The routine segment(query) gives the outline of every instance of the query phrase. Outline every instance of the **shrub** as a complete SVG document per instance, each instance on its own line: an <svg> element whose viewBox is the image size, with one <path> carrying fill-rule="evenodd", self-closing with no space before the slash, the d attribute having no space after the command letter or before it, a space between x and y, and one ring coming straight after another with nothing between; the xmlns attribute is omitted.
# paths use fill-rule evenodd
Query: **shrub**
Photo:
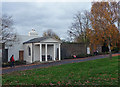
<svg viewBox="0 0 120 87"><path fill-rule="evenodd" d="M106 53L104 52L98 52L98 55L102 55Z"/></svg>
<svg viewBox="0 0 120 87"><path fill-rule="evenodd" d="M15 65L21 65L26 64L26 61L21 61L17 60L16 62L15 60Z"/></svg>
<svg viewBox="0 0 120 87"><path fill-rule="evenodd" d="M17 65L21 65L26 64L26 61L21 61L17 60L17 62L16 60L14 64ZM6 67L10 66L10 62L5 62L7 63L2 63L2 67Z"/></svg>
<svg viewBox="0 0 120 87"><path fill-rule="evenodd" d="M10 66L10 62L6 62L8 63L2 63L2 67L6 67Z"/></svg>
<svg viewBox="0 0 120 87"><path fill-rule="evenodd" d="M89 54L80 54L75 57L77 58L83 58L93 56L95 55ZM72 56L68 56L70 57L66 57L63 59L76 59Z"/></svg>
<svg viewBox="0 0 120 87"><path fill-rule="evenodd" d="M76 58L83 58L88 56L85 54L80 54L76 56L78 57Z"/></svg>
<svg viewBox="0 0 120 87"><path fill-rule="evenodd" d="M119 52L119 48L118 47L114 47L112 51L112 53L118 53Z"/></svg>
<svg viewBox="0 0 120 87"><path fill-rule="evenodd" d="M66 57L63 59L74 59L74 57L72 56L68 56L70 57Z"/></svg>
<svg viewBox="0 0 120 87"><path fill-rule="evenodd" d="M94 56L94 54L86 54L87 56L86 57Z"/></svg>

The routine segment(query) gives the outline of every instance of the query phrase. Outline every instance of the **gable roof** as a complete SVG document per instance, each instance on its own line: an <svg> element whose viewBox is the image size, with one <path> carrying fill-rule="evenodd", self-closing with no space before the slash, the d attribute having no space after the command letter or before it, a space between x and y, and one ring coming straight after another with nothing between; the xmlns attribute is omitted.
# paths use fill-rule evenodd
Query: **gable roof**
<svg viewBox="0 0 120 87"><path fill-rule="evenodd" d="M36 43L40 42L49 38L52 38L56 40L56 39L52 37L46 37L48 36L45 37L41 37L32 39L23 43L23 44L30 43ZM56 41L60 41L60 42L62 41L58 40Z"/></svg>

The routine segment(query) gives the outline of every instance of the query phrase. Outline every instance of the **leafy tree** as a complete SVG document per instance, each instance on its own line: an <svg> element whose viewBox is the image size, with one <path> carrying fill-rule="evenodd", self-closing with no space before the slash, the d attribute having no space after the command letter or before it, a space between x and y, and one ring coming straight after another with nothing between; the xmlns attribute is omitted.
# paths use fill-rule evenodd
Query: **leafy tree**
<svg viewBox="0 0 120 87"><path fill-rule="evenodd" d="M60 40L60 37L54 32L50 29L49 29L43 33L43 36L47 36L56 38L56 39Z"/></svg>
<svg viewBox="0 0 120 87"><path fill-rule="evenodd" d="M92 29L89 29L87 30L87 34L90 40L91 45L94 45L94 49L95 47L96 49L97 45L103 45L105 42L107 46L108 46L110 55L110 59L112 59L112 55L111 51L113 48L114 47L115 47L118 42L120 35L115 23L117 22L118 14L117 2L94 2L92 3L91 14L91 18L90 18L92 25Z"/></svg>

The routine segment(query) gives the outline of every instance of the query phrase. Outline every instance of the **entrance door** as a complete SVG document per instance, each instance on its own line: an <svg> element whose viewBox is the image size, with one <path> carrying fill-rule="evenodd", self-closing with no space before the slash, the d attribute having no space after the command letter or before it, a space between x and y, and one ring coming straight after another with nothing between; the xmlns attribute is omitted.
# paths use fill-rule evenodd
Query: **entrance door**
<svg viewBox="0 0 120 87"><path fill-rule="evenodd" d="M23 56L24 52L25 51L19 51L19 60L22 61L24 60Z"/></svg>

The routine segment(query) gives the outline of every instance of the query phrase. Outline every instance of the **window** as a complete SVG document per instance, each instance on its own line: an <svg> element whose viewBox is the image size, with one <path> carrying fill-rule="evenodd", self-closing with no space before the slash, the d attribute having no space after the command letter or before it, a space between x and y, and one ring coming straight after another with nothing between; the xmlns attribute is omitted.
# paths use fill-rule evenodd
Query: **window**
<svg viewBox="0 0 120 87"><path fill-rule="evenodd" d="M28 55L31 56L31 49L28 45Z"/></svg>

